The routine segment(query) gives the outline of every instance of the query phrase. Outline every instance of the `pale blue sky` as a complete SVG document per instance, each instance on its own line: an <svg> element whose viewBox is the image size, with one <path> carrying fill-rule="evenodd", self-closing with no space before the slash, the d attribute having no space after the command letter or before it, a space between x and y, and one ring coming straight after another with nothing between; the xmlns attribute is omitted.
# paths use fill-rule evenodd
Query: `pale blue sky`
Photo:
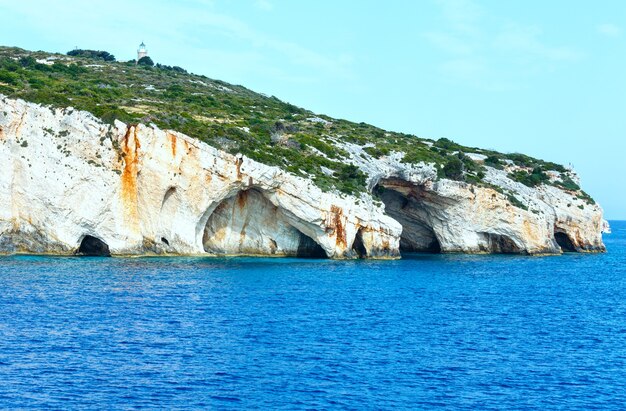
<svg viewBox="0 0 626 411"><path fill-rule="evenodd" d="M176 1L30 1L0 0L0 44L49 51L65 52L75 47L108 50L120 60L133 59L137 45L144 40L154 61L183 67L191 71L245 86L317 112L430 138L448 137L463 144L513 152L520 152L566 164L571 162L582 176L583 187L601 203L609 219L626 219L626 1L439 0L405 1L188 0Z"/></svg>

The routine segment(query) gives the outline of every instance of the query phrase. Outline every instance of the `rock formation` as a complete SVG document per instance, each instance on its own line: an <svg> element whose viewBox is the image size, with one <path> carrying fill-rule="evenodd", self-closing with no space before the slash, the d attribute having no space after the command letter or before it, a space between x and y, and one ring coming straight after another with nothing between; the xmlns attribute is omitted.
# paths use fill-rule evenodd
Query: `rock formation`
<svg viewBox="0 0 626 411"><path fill-rule="evenodd" d="M144 125L104 124L88 113L69 109L54 109L0 96L0 158L4 167L0 176L0 252L105 255L171 254L176 255L264 255L341 258L397 258L401 250L479 253L559 253L563 251L604 251L601 235L603 224L601 208L554 186L527 187L508 178L506 172L489 167L485 180L491 187L439 179L433 165L402 163L402 153L394 153L382 159L371 158L359 146L344 144L354 163L368 175L368 186L376 195L365 193L358 197L323 191L310 181L241 156L234 156L177 132ZM511 194L521 203L513 205Z"/></svg>

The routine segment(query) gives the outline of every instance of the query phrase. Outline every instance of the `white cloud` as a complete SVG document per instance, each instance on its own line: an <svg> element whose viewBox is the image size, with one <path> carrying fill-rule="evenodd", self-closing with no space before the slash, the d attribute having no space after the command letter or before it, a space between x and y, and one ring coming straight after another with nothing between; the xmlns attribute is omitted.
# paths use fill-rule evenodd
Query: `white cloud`
<svg viewBox="0 0 626 411"><path fill-rule="evenodd" d="M622 28L614 24L609 23L605 23L597 26L597 30L599 33L608 37L616 38L621 36L623 32Z"/></svg>
<svg viewBox="0 0 626 411"><path fill-rule="evenodd" d="M255 30L242 21L227 15L212 13L208 13L198 17L195 23L197 27L205 26L220 30L225 35L245 41L257 48L272 50L281 54L288 58L294 64L303 65L325 71L332 75L346 78L352 76L348 66L353 59L346 55L330 57L320 53L301 46L295 43L275 38L259 31Z"/></svg>
<svg viewBox="0 0 626 411"><path fill-rule="evenodd" d="M448 24L457 32L465 34L475 34L477 31L477 22L483 17L484 13L483 9L470 0L436 0L436 4L440 6L443 15Z"/></svg>
<svg viewBox="0 0 626 411"><path fill-rule="evenodd" d="M255 0L255 6L260 9L265 11L269 11L273 10L274 7L272 3L268 0Z"/></svg>
<svg viewBox="0 0 626 411"><path fill-rule="evenodd" d="M552 61L576 61L583 57L582 53L572 48L563 46L550 46L541 41L542 30L535 26L525 26L514 24L508 24L501 32L496 35L494 42L494 46L504 52L520 54Z"/></svg>
<svg viewBox="0 0 626 411"><path fill-rule="evenodd" d="M523 87L522 81L536 75L554 70L566 63L578 61L585 57L579 49L565 45L553 45L545 41L543 31L540 27L516 23L491 14L470 0L434 0L440 9L443 22L440 30L424 33L424 37L445 56L439 67L447 79L483 89L496 90L506 90Z"/></svg>

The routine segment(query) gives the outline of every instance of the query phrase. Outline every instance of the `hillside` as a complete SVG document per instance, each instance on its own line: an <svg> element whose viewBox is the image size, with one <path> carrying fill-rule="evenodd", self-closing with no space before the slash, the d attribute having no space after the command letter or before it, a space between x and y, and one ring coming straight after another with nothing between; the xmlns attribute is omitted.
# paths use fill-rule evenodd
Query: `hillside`
<svg viewBox="0 0 626 411"><path fill-rule="evenodd" d="M435 165L439 177L493 188L507 195L514 205L525 207L513 194L485 181L486 166L505 170L511 179L531 187L547 184L567 190L591 204L594 200L581 190L574 175L562 166L520 154L506 154L478 148L462 146L444 138L435 141L401 133L386 131L364 123L355 123L314 113L272 97L256 93L243 87L189 73L178 67L154 67L41 52L33 52L15 48L0 47L0 94L55 107L69 107L90 112L102 120L112 124L115 119L128 123L154 124L160 128L176 130L232 154L239 153L267 165L275 165L298 176L309 178L323 190L336 189L345 194L356 194L367 190L367 177L356 163L398 154L402 162L417 165L423 163ZM351 147L362 147L357 160Z"/></svg>
<svg viewBox="0 0 626 411"><path fill-rule="evenodd" d="M110 254L261 255L342 258L397 258L403 252L550 254L605 251L601 233L606 226L600 206L580 188L577 173L562 166L520 154L508 154L460 145L444 137L435 141L324 116L238 86L188 73L183 68L117 62L106 52L73 50L73 56L0 48L0 160L5 164L0 183L0 253Z"/></svg>

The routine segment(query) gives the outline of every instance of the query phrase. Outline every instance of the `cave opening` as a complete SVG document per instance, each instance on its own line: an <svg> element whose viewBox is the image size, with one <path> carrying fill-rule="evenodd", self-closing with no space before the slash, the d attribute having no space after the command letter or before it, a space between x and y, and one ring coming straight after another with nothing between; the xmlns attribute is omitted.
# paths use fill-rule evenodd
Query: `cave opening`
<svg viewBox="0 0 626 411"><path fill-rule="evenodd" d="M484 244L485 244L482 248L483 251L496 254L523 254L524 250L519 247L511 238L505 235L492 233L479 233L482 235Z"/></svg>
<svg viewBox="0 0 626 411"><path fill-rule="evenodd" d="M358 230L358 231L355 237L352 247L352 249L356 254L359 258L363 258L367 257L367 251L363 242L362 234L362 230Z"/></svg>
<svg viewBox="0 0 626 411"><path fill-rule="evenodd" d="M400 243L400 251L410 253L422 253L439 254L442 252L441 247L439 242L433 232L433 238L430 243L426 245L420 244L417 247L413 242L407 241L406 236L401 236Z"/></svg>
<svg viewBox="0 0 626 411"><path fill-rule="evenodd" d="M398 184L398 190L384 186L380 184L374 188L374 193L385 205L385 213L403 225L400 240L400 253L430 253L437 254L442 252L441 245L432 227L428 221L428 211L426 205L412 192L414 188L407 189L406 185Z"/></svg>
<svg viewBox="0 0 626 411"><path fill-rule="evenodd" d="M572 241L566 233L560 232L555 232L555 239L557 243L561 248L562 252L575 252L577 251Z"/></svg>
<svg viewBox="0 0 626 411"><path fill-rule="evenodd" d="M302 258L327 258L326 252L313 238L305 234L292 224L294 217L272 203L261 190L254 188L246 190L241 190L236 194L221 201L209 216L202 234L202 242L205 252L220 255L261 255L288 256Z"/></svg>
<svg viewBox="0 0 626 411"><path fill-rule="evenodd" d="M168 242L167 238L163 237L161 237L161 242L168 246L170 245L169 240Z"/></svg>
<svg viewBox="0 0 626 411"><path fill-rule="evenodd" d="M297 250L295 256L299 258L320 259L326 259L327 255L323 248L311 238L300 232L300 238Z"/></svg>
<svg viewBox="0 0 626 411"><path fill-rule="evenodd" d="M109 257L111 256L110 252L109 247L105 242L98 238L88 235L86 235L82 240L80 245L75 255L86 256Z"/></svg>

